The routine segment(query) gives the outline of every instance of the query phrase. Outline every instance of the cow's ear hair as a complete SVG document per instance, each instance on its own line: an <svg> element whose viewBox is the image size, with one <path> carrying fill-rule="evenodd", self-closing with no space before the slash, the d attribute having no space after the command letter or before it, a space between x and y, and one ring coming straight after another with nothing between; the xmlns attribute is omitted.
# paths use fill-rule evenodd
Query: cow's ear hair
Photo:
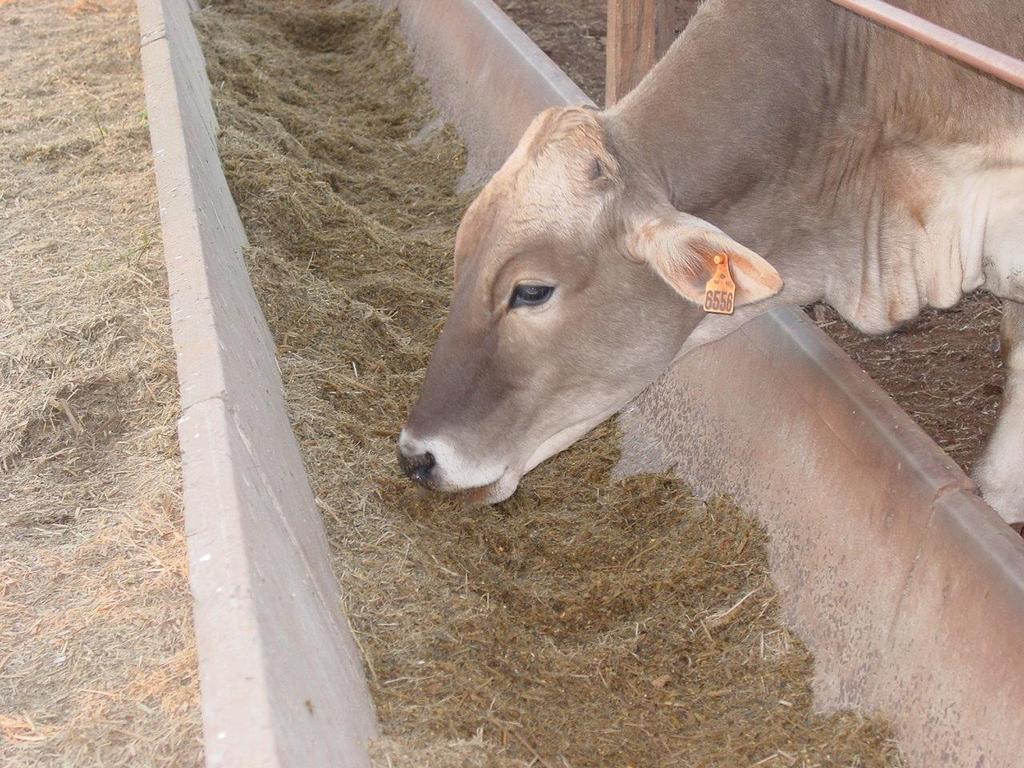
<svg viewBox="0 0 1024 768"><path fill-rule="evenodd" d="M779 274L764 258L701 219L674 210L666 213L642 220L627 233L625 248L630 258L645 262L680 295L692 303L703 305L705 289L716 267L715 255L727 254L731 274L736 286L736 307L757 302L777 294L784 284Z"/></svg>

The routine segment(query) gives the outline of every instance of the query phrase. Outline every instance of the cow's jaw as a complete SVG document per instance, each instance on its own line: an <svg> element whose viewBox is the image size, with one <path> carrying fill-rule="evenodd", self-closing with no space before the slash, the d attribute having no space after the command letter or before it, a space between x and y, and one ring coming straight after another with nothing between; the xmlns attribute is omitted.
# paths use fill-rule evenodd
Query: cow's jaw
<svg viewBox="0 0 1024 768"><path fill-rule="evenodd" d="M617 406L580 420L560 430L542 442L532 453L520 469L507 469L500 479L491 485L474 489L468 492L468 497L472 502L484 505L493 505L506 500L514 494L523 476L548 459L567 449L600 424L620 410L621 406Z"/></svg>
<svg viewBox="0 0 1024 768"><path fill-rule="evenodd" d="M580 418L542 441L528 456L526 460L503 465L490 462L479 463L466 457L449 441L442 438L418 439L403 428L399 441L400 447L410 453L430 452L434 455L439 471L428 484L432 490L463 495L472 504L493 505L505 501L515 493L523 476L548 459L568 448L589 432L622 408L620 404L600 412Z"/></svg>
<svg viewBox="0 0 1024 768"><path fill-rule="evenodd" d="M597 426L616 413L622 407L618 405L591 416L583 418L558 431L539 445L527 461L523 473L527 473L544 461L568 448Z"/></svg>

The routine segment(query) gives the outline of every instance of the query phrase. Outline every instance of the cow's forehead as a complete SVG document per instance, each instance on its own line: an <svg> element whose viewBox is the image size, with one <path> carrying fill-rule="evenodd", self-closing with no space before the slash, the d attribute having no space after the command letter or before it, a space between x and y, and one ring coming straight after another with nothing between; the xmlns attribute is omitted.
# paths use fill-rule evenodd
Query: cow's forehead
<svg viewBox="0 0 1024 768"><path fill-rule="evenodd" d="M517 188L504 191L498 190L494 196L469 209L459 229L456 244L456 257L459 262L488 261L487 268L478 274L484 275L497 270L507 260L519 254L550 249L561 239L567 228L566 218L554 202L524 196Z"/></svg>
<svg viewBox="0 0 1024 768"><path fill-rule="evenodd" d="M539 197L544 191L536 185L541 182L560 182L565 185L586 184L589 159L599 156L613 163L605 147L604 131L595 111L581 107L549 108L536 117L526 131L515 149L487 186L501 187L508 194L519 193L529 195L536 192Z"/></svg>
<svg viewBox="0 0 1024 768"><path fill-rule="evenodd" d="M535 119L508 160L487 184L467 212L460 227L456 247L457 271L463 271L459 262L483 258L495 262L476 274L491 273L516 253L553 247L560 242L585 236L602 207L600 196L595 193L591 176L594 161L600 158L604 168L618 171L615 162L603 145L603 130L592 110L574 107L547 110Z"/></svg>

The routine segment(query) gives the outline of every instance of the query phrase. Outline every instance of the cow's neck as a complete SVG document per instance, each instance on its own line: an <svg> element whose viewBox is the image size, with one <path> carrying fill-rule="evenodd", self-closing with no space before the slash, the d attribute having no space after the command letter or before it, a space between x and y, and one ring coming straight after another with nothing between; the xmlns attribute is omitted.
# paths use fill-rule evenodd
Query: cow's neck
<svg viewBox="0 0 1024 768"><path fill-rule="evenodd" d="M1013 185L984 171L986 165L1024 174L1021 153L1007 150L990 157L992 125L1020 125L1021 104L984 77L968 77L956 66L821 0L790 0L779 4L744 0L709 0L665 57L634 91L606 113L609 138L634 180L648 192L685 211L708 220L769 259L785 277L787 302L804 303L825 298L862 330L881 333L915 316L923 306L948 306L983 283L981 246L992 190ZM954 97L966 95L985 116L984 121L953 105ZM936 0L929 12L947 11L957 4ZM924 80L920 87L904 88L907 77ZM737 51L737 40L752 43Z"/></svg>
<svg viewBox="0 0 1024 768"><path fill-rule="evenodd" d="M807 3L806 12L776 12L748 0L722 0L706 5L661 62L637 88L607 113L611 137L636 173L658 187L676 207L728 227L735 211L752 195L767 193L770 187L786 184L806 165L815 164L816 158L799 154L816 143L810 133L820 130L822 105L830 97L823 65L832 32L827 29L832 14L821 9L829 3ZM757 40L756 49L737 50L737 41Z"/></svg>

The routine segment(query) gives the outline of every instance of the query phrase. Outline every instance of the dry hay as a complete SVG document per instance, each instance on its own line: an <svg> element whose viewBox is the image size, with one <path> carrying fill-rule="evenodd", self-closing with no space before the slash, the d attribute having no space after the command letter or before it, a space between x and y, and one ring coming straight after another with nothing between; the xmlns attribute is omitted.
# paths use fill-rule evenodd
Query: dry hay
<svg viewBox="0 0 1024 768"><path fill-rule="evenodd" d="M812 711L809 654L779 623L761 529L723 499L704 505L669 477L646 476L615 482L608 478L617 453L611 424L529 475L515 498L496 508L478 511L451 499L421 495L396 476L394 440L436 338L450 289L453 231L467 200L452 193L462 165L462 149L448 129L439 130L423 89L412 74L393 22L362 5L230 0L207 7L199 18L222 131L220 151L253 246L248 255L256 289L275 334L292 418L326 520L351 622L365 654L367 673L386 737L373 748L380 766L594 766L899 765L887 727L853 714L818 715Z"/></svg>
<svg viewBox="0 0 1024 768"><path fill-rule="evenodd" d="M83 3L17 0L0 7L0 331L0 764L7 766L191 766L201 762L196 661L192 639L179 492L180 476L175 430L177 393L153 179L139 65L137 23L129 0Z"/></svg>

